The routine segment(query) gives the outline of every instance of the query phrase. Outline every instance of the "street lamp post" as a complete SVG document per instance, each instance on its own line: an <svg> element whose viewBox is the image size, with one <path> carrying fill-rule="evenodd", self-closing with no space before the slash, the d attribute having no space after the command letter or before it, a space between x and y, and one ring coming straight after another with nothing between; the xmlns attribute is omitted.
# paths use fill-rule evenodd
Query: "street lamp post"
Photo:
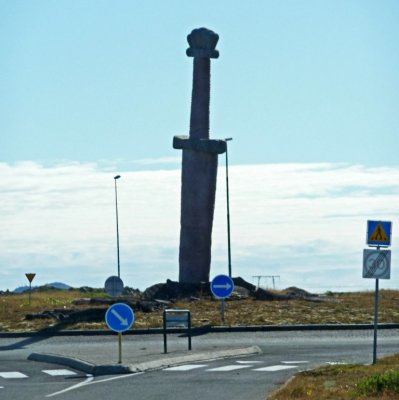
<svg viewBox="0 0 399 400"><path fill-rule="evenodd" d="M228 150L227 142L232 140L232 138L225 138L226 146L226 189L227 211L227 225L228 247L228 271L230 279L232 277L231 258L231 251L230 230L230 220L229 199L229 189L228 168Z"/></svg>
<svg viewBox="0 0 399 400"><path fill-rule="evenodd" d="M117 191L117 183L116 181L122 176L118 175L114 177L115 189L115 195L116 215L116 221L117 241L117 260L118 274L118 278L120 278L120 263L119 244L119 235L118 216L118 210Z"/></svg>

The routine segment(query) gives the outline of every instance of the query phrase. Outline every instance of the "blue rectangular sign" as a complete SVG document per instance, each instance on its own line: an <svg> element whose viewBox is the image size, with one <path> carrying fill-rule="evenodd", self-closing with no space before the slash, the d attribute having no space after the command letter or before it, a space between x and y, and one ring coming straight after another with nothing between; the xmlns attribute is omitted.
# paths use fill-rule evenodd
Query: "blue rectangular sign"
<svg viewBox="0 0 399 400"><path fill-rule="evenodd" d="M377 221L367 220L367 245L376 247L380 246L383 247L387 247L391 245L392 222L388 221Z"/></svg>

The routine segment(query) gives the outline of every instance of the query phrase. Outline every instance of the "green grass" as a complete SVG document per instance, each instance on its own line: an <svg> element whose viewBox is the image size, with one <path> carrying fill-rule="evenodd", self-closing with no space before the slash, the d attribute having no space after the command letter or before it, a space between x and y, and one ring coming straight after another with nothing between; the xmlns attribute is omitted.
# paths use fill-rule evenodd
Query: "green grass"
<svg viewBox="0 0 399 400"><path fill-rule="evenodd" d="M399 394L399 370L389 370L389 371L369 377L363 379L358 383L357 388L357 392L361 395L378 395L384 392L391 392Z"/></svg>
<svg viewBox="0 0 399 400"><path fill-rule="evenodd" d="M267 400L284 400L288 399L307 400L367 400L371 399L388 400L399 400L399 355L397 354L392 356L379 359L375 365L360 365L354 364L325 366L309 371L302 372L297 375L278 391L269 396Z"/></svg>

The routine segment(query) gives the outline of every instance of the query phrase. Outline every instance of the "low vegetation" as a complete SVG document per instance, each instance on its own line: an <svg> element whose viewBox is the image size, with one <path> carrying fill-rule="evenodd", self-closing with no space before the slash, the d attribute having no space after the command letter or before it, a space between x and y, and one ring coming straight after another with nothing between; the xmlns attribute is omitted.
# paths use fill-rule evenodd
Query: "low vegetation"
<svg viewBox="0 0 399 400"><path fill-rule="evenodd" d="M221 306L220 301L207 297L179 302L166 306L170 308L183 308L191 310L193 326L220 325L275 325L286 324L290 325L299 324L357 324L372 323L374 314L374 292L362 292L360 293L330 293L320 297L320 301L312 301L301 299L289 300L267 301L256 300L251 298L226 300L225 305L225 321L221 322ZM27 319L27 315L47 311L66 312L82 310L92 307L87 301L83 303L75 300L84 298L88 299L93 298L100 299L109 297L101 290L64 290L49 289L41 291L33 291L30 305L28 293L16 294L9 294L5 293L0 295L0 332L23 331L34 331L47 328L58 323L54 318ZM379 302L379 323L399 323L399 291L387 290L381 290ZM135 323L133 329L146 328L156 328L162 326L162 309L152 312L135 311ZM102 321L87 321L66 325L61 329L101 329L106 328L106 324ZM135 304L135 298L125 297L131 304ZM106 309L108 304L100 304L95 306Z"/></svg>
<svg viewBox="0 0 399 400"><path fill-rule="evenodd" d="M279 390L268 397L268 400L284 400L288 399L305 400L364 400L368 399L391 400L399 400L399 355L392 356L379 359L375 365L334 365L322 367L309 371L301 372Z"/></svg>

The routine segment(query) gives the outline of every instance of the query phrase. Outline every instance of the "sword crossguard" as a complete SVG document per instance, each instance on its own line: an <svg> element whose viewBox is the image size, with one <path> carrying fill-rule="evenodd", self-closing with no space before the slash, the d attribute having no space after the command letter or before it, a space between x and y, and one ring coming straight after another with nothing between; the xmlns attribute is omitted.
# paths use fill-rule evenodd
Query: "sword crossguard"
<svg viewBox="0 0 399 400"><path fill-rule="evenodd" d="M226 152L226 141L222 140L213 139L191 138L185 135L180 136L174 136L173 141L173 148L176 149L189 150L193 150L199 152L203 152L217 154L222 154Z"/></svg>

